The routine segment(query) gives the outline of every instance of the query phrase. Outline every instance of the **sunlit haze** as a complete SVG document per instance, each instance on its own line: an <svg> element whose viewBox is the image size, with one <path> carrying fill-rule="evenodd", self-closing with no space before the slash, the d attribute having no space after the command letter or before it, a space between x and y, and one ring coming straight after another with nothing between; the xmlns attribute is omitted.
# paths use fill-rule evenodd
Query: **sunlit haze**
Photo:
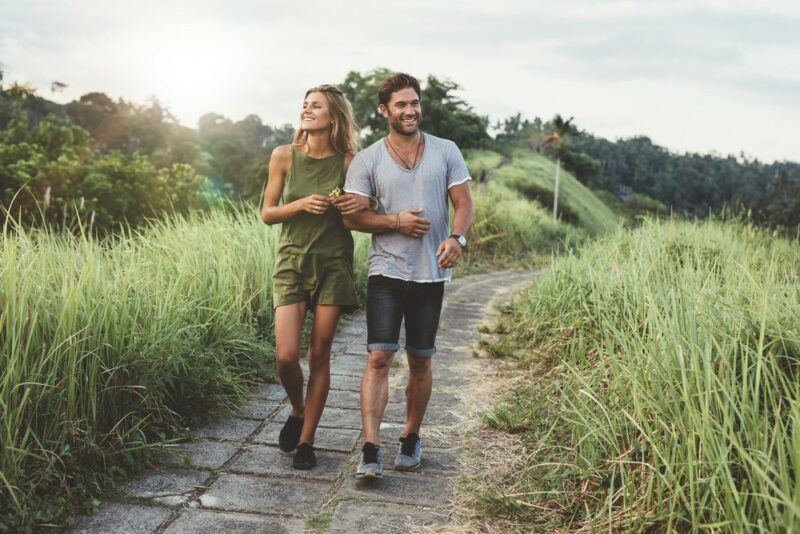
<svg viewBox="0 0 800 534"><path fill-rule="evenodd" d="M0 58L7 80L35 84L42 96L64 103L93 90L141 103L155 96L183 123L194 128L201 115L213 111L237 120L253 112L270 124L295 123L304 90L316 84L341 82L349 70L364 71L381 66L412 73L421 78L432 74L461 83L463 98L493 122L514 113L548 118L557 113L574 116L579 127L611 139L643 134L672 150L745 154L769 161L776 159L800 160L800 143L795 142L800 116L800 8L796 2L650 1L571 2L473 1L448 4L414 0L403 2L278 2L234 1L154 2L5 0L0 6ZM57 80L69 86L61 92L51 93L50 84Z"/></svg>

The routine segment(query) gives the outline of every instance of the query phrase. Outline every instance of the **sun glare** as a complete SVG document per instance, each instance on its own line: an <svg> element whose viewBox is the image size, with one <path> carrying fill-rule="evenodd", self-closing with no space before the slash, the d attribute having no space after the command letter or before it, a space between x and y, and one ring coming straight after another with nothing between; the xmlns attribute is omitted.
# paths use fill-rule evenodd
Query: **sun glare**
<svg viewBox="0 0 800 534"><path fill-rule="evenodd" d="M152 62L152 80L153 94L179 115L186 113L192 114L197 109L211 110L217 107L237 81L238 67L235 54L221 47L203 43L183 43L160 48L155 53Z"/></svg>

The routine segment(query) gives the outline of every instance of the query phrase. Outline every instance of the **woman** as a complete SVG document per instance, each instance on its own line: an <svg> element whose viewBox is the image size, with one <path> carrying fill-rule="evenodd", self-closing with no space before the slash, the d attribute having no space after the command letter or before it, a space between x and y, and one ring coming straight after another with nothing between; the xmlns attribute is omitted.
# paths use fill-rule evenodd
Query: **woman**
<svg viewBox="0 0 800 534"><path fill-rule="evenodd" d="M292 410L280 433L279 446L283 452L289 453L296 449L292 467L299 469L309 469L317 464L313 449L315 431L327 398L330 382L330 351L340 314L352 311L358 306L353 277L353 242L351 234L342 224L341 215L367 209L371 203L370 197L348 194L334 198L344 185L345 173L356 149L356 127L349 102L339 89L331 85L323 85L307 90L300 115L300 126L291 145L281 146L273 150L261 216L265 224L283 223L273 278L277 372L292 405ZM313 324L308 355L309 377L305 402L303 396L303 375L299 362L302 325L307 310L313 310Z"/></svg>

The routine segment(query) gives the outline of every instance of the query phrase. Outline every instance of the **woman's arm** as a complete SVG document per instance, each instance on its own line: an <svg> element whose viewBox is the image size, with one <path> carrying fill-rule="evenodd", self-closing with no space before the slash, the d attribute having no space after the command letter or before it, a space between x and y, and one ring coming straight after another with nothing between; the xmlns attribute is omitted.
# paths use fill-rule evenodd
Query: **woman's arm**
<svg viewBox="0 0 800 534"><path fill-rule="evenodd" d="M378 202L375 197L350 193L345 193L333 200L334 206L340 211L342 215L349 215L367 210L375 212L378 206ZM345 154L344 169L345 175L354 156L353 154Z"/></svg>
<svg viewBox="0 0 800 534"><path fill-rule="evenodd" d="M283 205L279 205L284 186L286 176L291 166L292 146L284 145L273 149L269 165L269 172L261 214L262 221L269 225L283 222L303 211L318 215L324 213L331 201L327 197L320 195L311 195Z"/></svg>

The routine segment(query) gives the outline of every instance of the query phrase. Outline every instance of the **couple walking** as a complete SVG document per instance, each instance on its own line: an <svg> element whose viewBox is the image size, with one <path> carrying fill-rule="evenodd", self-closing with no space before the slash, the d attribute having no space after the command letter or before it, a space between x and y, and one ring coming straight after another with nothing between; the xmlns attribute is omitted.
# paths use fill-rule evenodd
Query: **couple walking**
<svg viewBox="0 0 800 534"><path fill-rule="evenodd" d="M388 399L388 372L398 345L401 322L405 319L409 379L406 389L406 420L394 464L399 471L419 468L421 456L420 429L430 396L432 383L431 360L433 356L445 282L450 280L450 271L460 260L473 217L466 164L455 143L421 132L420 86L416 78L400 73L389 76L378 89L379 111L387 119L389 135L356 154L356 127L349 102L339 89L327 84L307 91L300 116L300 125L291 145L280 146L273 151L261 216L266 224L283 223L273 278L277 372L293 408L281 431L278 444L285 453L294 451L293 468L309 469L317 465L313 447L316 428L324 408L330 385L330 352L339 317L354 310L358 305L354 286L352 230L371 233L367 301L368 355L360 392L364 442L356 473L357 478L382 476L379 428ZM299 364L302 325L307 311L313 311L313 323L307 356L309 372L306 396L303 392L304 378ZM450 234L449 202L454 206L453 230Z"/></svg>

